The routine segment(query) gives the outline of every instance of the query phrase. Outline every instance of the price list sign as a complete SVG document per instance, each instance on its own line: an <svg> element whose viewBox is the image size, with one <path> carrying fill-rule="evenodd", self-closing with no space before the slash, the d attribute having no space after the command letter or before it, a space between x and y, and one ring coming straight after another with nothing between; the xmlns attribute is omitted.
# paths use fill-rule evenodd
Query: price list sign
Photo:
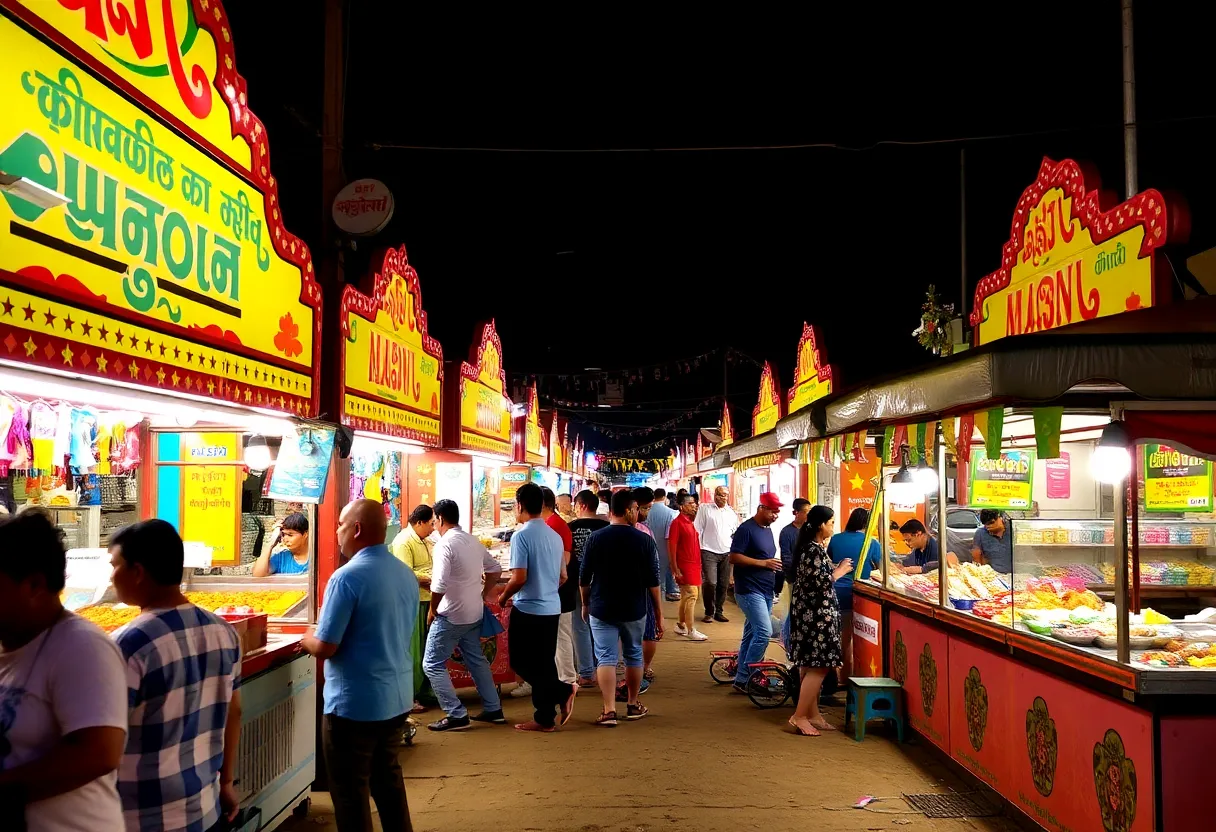
<svg viewBox="0 0 1216 832"><path fill-rule="evenodd" d="M1144 495L1146 512L1211 512L1213 505L1212 462L1176 449L1164 444L1145 444L1144 449Z"/></svg>

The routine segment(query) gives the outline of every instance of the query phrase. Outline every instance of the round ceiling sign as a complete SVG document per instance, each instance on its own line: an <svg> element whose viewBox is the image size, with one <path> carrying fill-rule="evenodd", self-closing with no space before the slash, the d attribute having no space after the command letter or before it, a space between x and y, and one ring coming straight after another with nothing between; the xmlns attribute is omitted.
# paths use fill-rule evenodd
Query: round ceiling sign
<svg viewBox="0 0 1216 832"><path fill-rule="evenodd" d="M394 201L391 192L385 184L375 179L359 179L348 184L337 194L332 207L332 216L337 227L346 233L355 236L371 236L381 231L391 219L394 211Z"/></svg>

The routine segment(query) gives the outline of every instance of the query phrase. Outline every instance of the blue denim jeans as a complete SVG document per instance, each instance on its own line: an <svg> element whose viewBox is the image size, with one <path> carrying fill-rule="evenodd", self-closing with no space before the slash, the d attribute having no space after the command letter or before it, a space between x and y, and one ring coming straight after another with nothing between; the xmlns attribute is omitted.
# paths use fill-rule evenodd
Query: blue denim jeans
<svg viewBox="0 0 1216 832"><path fill-rule="evenodd" d="M679 588L675 580L671 570L670 560L664 557L662 565L662 570L663 592L667 595L679 595Z"/></svg>
<svg viewBox="0 0 1216 832"><path fill-rule="evenodd" d="M437 615L429 632L423 662L423 668L441 707L450 718L461 718L467 716L467 710L457 695L445 664L452 655L455 648L459 647L466 667L473 679L477 690L482 699L484 711L492 712L502 709L490 666L482 651L480 640L481 620L471 624L452 624L444 615Z"/></svg>
<svg viewBox="0 0 1216 832"><path fill-rule="evenodd" d="M595 634L595 647L597 666L616 668L618 661L618 641L626 667L643 667L644 663L642 644L646 618L625 622L609 622L590 616L590 625Z"/></svg>
<svg viewBox="0 0 1216 832"><path fill-rule="evenodd" d="M581 596L576 596L576 604L572 618L572 629L576 668L578 676L583 679L595 679L595 658L593 650L592 634L589 623L583 619Z"/></svg>
<svg viewBox="0 0 1216 832"><path fill-rule="evenodd" d="M738 668L735 685L745 686L752 671L748 664L763 661L771 634L771 614L773 599L761 593L748 593L736 596L736 603L746 617L738 657Z"/></svg>

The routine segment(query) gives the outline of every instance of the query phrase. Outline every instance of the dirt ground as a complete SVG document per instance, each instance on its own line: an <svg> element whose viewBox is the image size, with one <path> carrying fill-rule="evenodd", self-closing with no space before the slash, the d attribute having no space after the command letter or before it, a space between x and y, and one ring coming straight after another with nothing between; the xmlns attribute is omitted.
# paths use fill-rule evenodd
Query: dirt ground
<svg viewBox="0 0 1216 832"><path fill-rule="evenodd" d="M710 651L737 649L743 615L732 604L729 624L701 625L712 641L697 644L673 634L675 604L666 604L668 632L655 659L656 683L643 698L652 716L610 730L590 724L601 709L597 690L580 693L572 721L557 734L519 734L509 727L479 725L465 731L438 735L422 729L402 760L414 828L439 832L653 832L738 832L741 828L781 832L823 827L833 830L906 830L910 832L1014 832L1014 823L1001 818L949 820L930 819L912 811L900 794L972 790L973 784L959 780L914 741L901 747L879 722L860 745L842 731L815 738L798 737L785 727L793 707L761 711L748 700L712 683L707 671ZM317 793L307 819L290 819L280 828L292 832L336 830L327 794ZM530 718L530 700L504 697L504 708L512 723ZM867 811L849 808L864 794L880 797ZM830 722L842 724L843 706L825 710ZM422 720L437 719L437 712L427 712Z"/></svg>

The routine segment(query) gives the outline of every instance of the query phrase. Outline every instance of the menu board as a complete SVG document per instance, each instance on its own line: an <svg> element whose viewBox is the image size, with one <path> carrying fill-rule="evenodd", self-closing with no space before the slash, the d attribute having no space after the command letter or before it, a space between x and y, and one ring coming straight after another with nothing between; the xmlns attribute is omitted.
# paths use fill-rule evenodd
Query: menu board
<svg viewBox="0 0 1216 832"><path fill-rule="evenodd" d="M1213 505L1212 462L1162 444L1147 444L1143 446L1145 511L1154 512L1211 512Z"/></svg>
<svg viewBox="0 0 1216 832"><path fill-rule="evenodd" d="M1013 450L1003 451L998 459L989 459L983 447L972 450L969 476L971 503L974 507L1016 510L1025 510L1031 506L1035 453L1029 450Z"/></svg>

